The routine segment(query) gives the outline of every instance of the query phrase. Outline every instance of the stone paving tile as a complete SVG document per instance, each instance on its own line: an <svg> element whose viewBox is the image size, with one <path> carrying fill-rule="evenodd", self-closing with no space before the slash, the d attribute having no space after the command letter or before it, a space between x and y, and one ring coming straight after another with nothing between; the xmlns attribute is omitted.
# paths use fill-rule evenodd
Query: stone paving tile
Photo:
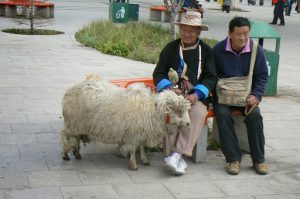
<svg viewBox="0 0 300 199"><path fill-rule="evenodd" d="M32 188L21 190L7 190L6 193L6 198L13 199L63 199L62 192L61 194L60 188L56 187L44 187L40 188Z"/></svg>
<svg viewBox="0 0 300 199"><path fill-rule="evenodd" d="M0 199L5 199L4 192L4 190L0 190ZM0 181L1 183L1 179ZM0 186L1 188L1 184Z"/></svg>
<svg viewBox="0 0 300 199"><path fill-rule="evenodd" d="M7 95L2 93L0 93L0 100L6 100L7 99Z"/></svg>
<svg viewBox="0 0 300 199"><path fill-rule="evenodd" d="M9 114L0 114L0 123L27 123L28 121L25 115Z"/></svg>
<svg viewBox="0 0 300 199"><path fill-rule="evenodd" d="M89 169L97 169L97 166L92 157L87 155L82 155L82 159L80 160L75 159L74 156L70 156L70 161L67 161L63 160L61 155L57 156L46 156L47 163L50 170L76 170L74 171Z"/></svg>
<svg viewBox="0 0 300 199"><path fill-rule="evenodd" d="M101 169L110 168L114 167L115 168L128 168L129 163L129 159L127 158L120 157L116 154L105 154L103 155L92 155L93 158L97 165L97 167Z"/></svg>
<svg viewBox="0 0 300 199"><path fill-rule="evenodd" d="M6 168L7 171L12 171L12 172L16 170L19 171L36 171L40 170L40 171L44 170L48 170L48 167L44 158L40 156L26 156L24 157L13 157L3 158L0 164L1 167Z"/></svg>
<svg viewBox="0 0 300 199"><path fill-rule="evenodd" d="M300 138L300 126L296 127L298 126L290 127L292 126L282 126L275 129L274 126L268 126L264 125L265 129L265 133L266 141L268 142L269 139L284 139L288 138L291 139L296 138Z"/></svg>
<svg viewBox="0 0 300 199"><path fill-rule="evenodd" d="M30 106L28 106L16 104L17 105L2 107L4 108L0 111L4 114L8 114L7 115L18 113L19 114L23 114L25 115L26 113L37 114L45 114L45 110L41 107L37 107L32 105Z"/></svg>
<svg viewBox="0 0 300 199"><path fill-rule="evenodd" d="M37 171L35 172L28 172L27 174L28 182L31 187L35 187L52 186L74 185L82 185L82 184L75 171Z"/></svg>
<svg viewBox="0 0 300 199"><path fill-rule="evenodd" d="M60 135L57 133L35 133L36 137L37 137L38 143L42 144L45 143L61 143L60 140Z"/></svg>
<svg viewBox="0 0 300 199"><path fill-rule="evenodd" d="M273 150L296 150L300 148L300 144L299 146L300 141L300 137L296 138L292 138L272 139L268 139L266 145L270 146Z"/></svg>
<svg viewBox="0 0 300 199"><path fill-rule="evenodd" d="M277 195L267 195L259 196L255 196L255 199L298 199L300 198L300 194L281 194Z"/></svg>
<svg viewBox="0 0 300 199"><path fill-rule="evenodd" d="M188 182L184 182L178 181L180 182L172 182L164 183L164 184L171 193L177 198L203 198L218 197L222 197L226 195L216 186L210 182L208 181Z"/></svg>
<svg viewBox="0 0 300 199"><path fill-rule="evenodd" d="M60 133L63 128L64 124L63 125L63 120L61 117L60 120L50 121L49 122L52 128L53 130L54 128L54 132Z"/></svg>
<svg viewBox="0 0 300 199"><path fill-rule="evenodd" d="M3 185L6 190L9 189L25 189L29 187L26 174L22 171L18 170L6 170L6 171L4 174L4 181Z"/></svg>
<svg viewBox="0 0 300 199"><path fill-rule="evenodd" d="M127 169L124 169L112 168L110 169L102 169L94 170L86 169L78 171L77 170L77 175L78 173L80 179L84 185L90 185L109 184L126 184L126 183L130 184L133 182L127 174Z"/></svg>
<svg viewBox="0 0 300 199"><path fill-rule="evenodd" d="M0 134L2 134L9 133L7 134L12 133L12 131L11 127L9 123L0 123Z"/></svg>
<svg viewBox="0 0 300 199"><path fill-rule="evenodd" d="M300 149L298 150L276 150L266 151L266 156L268 161L274 162L274 161L284 165L284 164L297 165L297 164L300 165L300 159L299 152L300 154Z"/></svg>
<svg viewBox="0 0 300 199"><path fill-rule="evenodd" d="M221 180L213 181L212 183L217 186L219 190L227 196L241 196L241 197L245 195L251 196L256 195L260 195L275 194L274 190L273 190L267 186L268 182L269 182L268 179L264 179L264 176L258 176L257 174L257 179L247 179L247 183L245 183L245 180L238 180L240 179L235 180L231 179L232 180Z"/></svg>
<svg viewBox="0 0 300 199"><path fill-rule="evenodd" d="M0 144L33 144L37 143L37 139L35 135L36 134L0 134Z"/></svg>
<svg viewBox="0 0 300 199"><path fill-rule="evenodd" d="M127 171L127 174L131 179L133 183L153 183L172 182L178 182L180 179L172 175L171 172L168 171L166 167L162 166L155 166L149 165L151 166L140 166L138 170L136 171Z"/></svg>
<svg viewBox="0 0 300 199"><path fill-rule="evenodd" d="M294 173L292 172L284 177L280 176L274 176L273 180L266 182L266 186L274 192L274 193L279 194L300 194L300 175L299 170L300 172L299 168L297 173Z"/></svg>
<svg viewBox="0 0 300 199"><path fill-rule="evenodd" d="M9 144L0 144L0 158L9 157L19 156L18 147L17 145Z"/></svg>
<svg viewBox="0 0 300 199"><path fill-rule="evenodd" d="M65 186L61 187L61 189L63 196L64 199L86 199L90 198L97 199L119 199L118 195L116 193L111 185L91 185L89 186Z"/></svg>
<svg viewBox="0 0 300 199"><path fill-rule="evenodd" d="M46 114L48 115L43 114L39 115L33 113L29 113L27 114L26 115L27 119L28 117L28 122L31 123L39 123L52 122L56 122L61 120L61 118L59 118L59 115L54 115Z"/></svg>
<svg viewBox="0 0 300 199"><path fill-rule="evenodd" d="M46 114L50 114L60 116L62 117L62 109L59 105L59 108L58 106L44 105L43 108L45 110Z"/></svg>
<svg viewBox="0 0 300 199"><path fill-rule="evenodd" d="M213 198L210 197L209 199L257 199L255 197L249 196L241 196L243 197L239 196L231 196L229 197L211 197Z"/></svg>
<svg viewBox="0 0 300 199"><path fill-rule="evenodd" d="M43 122L45 123L13 123L11 124L12 130L14 134L20 134L18 133L25 134L33 134L37 132L52 132L53 130L48 122Z"/></svg>
<svg viewBox="0 0 300 199"><path fill-rule="evenodd" d="M139 198L148 199L154 199L152 198L163 199L174 198L170 192L160 183L145 183L141 184L122 184L115 185L113 186L117 193L120 198L125 199L141 199Z"/></svg>
<svg viewBox="0 0 300 199"><path fill-rule="evenodd" d="M19 152L21 157L26 156L43 156L54 155L61 156L61 151L62 149L61 144L44 144L46 143L41 144L35 143L37 144L19 144L18 146Z"/></svg>
<svg viewBox="0 0 300 199"><path fill-rule="evenodd" d="M4 174L2 172L0 173L1 175L0 175L0 198L1 198L1 193L3 193L3 192L1 192L3 188L4 189L6 187L4 186ZM1 171L1 170L0 170ZM2 173L2 174L1 173ZM3 175L3 176L2 176Z"/></svg>

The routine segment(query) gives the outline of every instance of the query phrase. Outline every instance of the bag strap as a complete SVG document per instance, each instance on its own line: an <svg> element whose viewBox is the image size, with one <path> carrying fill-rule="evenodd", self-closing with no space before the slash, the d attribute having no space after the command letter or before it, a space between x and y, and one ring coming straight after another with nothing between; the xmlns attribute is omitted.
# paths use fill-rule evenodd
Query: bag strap
<svg viewBox="0 0 300 199"><path fill-rule="evenodd" d="M257 44L254 40L253 42L252 52L251 56L250 67L248 77L248 81L247 90L249 91L248 93L252 92L251 91L252 83L252 79L254 67L256 59L258 45Z"/></svg>

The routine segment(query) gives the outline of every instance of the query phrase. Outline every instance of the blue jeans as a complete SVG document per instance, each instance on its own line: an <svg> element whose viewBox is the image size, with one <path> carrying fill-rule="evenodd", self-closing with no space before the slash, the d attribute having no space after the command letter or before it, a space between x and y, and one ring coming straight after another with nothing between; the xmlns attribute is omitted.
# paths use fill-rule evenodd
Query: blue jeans
<svg viewBox="0 0 300 199"><path fill-rule="evenodd" d="M215 111L218 128L220 141L221 142L222 150L225 156L227 162L241 161L242 153L239 147L238 141L235 130L234 125L234 121L231 114L231 109L237 109L241 111L245 117L244 123L246 125L251 158L253 163L265 163L264 153L265 154L264 148L265 144L265 139L263 129L263 119L258 106L254 108L250 114L246 116L244 113L245 107L232 107L216 103L214 103L214 111Z"/></svg>

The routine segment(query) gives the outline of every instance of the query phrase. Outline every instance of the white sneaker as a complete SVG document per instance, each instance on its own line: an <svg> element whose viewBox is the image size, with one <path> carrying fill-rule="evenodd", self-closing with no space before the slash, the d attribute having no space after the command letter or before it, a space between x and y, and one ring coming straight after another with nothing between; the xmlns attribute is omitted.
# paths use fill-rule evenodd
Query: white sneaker
<svg viewBox="0 0 300 199"><path fill-rule="evenodd" d="M186 172L187 164L184 160L185 159L181 158L178 163L176 168L174 172L173 170L173 174L176 175L182 175Z"/></svg>
<svg viewBox="0 0 300 199"><path fill-rule="evenodd" d="M177 155L173 155L169 156L164 159L167 166L172 172L176 172L178 163L179 163L179 161L181 158L181 156Z"/></svg>

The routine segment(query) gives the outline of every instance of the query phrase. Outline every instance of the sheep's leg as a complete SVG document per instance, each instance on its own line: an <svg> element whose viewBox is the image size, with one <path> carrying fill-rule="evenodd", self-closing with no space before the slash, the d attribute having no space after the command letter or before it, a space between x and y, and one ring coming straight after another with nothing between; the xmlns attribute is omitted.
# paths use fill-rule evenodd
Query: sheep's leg
<svg viewBox="0 0 300 199"><path fill-rule="evenodd" d="M126 148L123 143L118 143L118 154L117 155L121 157L128 157L128 150L127 152Z"/></svg>
<svg viewBox="0 0 300 199"><path fill-rule="evenodd" d="M78 136L77 135L76 140L75 146L73 150L73 154L75 157L75 159L81 159L81 155L79 151L80 151L80 136Z"/></svg>
<svg viewBox="0 0 300 199"><path fill-rule="evenodd" d="M137 147L133 146L131 148L130 158L129 165L129 170L133 170L134 171L138 169L137 167L135 155L136 153L136 148Z"/></svg>
<svg viewBox="0 0 300 199"><path fill-rule="evenodd" d="M145 151L145 147L142 143L140 146L140 155L141 161L143 165L150 165L149 160L148 161L147 156Z"/></svg>
<svg viewBox="0 0 300 199"><path fill-rule="evenodd" d="M63 154L62 159L67 161L71 160L70 159L68 155L68 153L70 150L70 144L69 139L67 135L67 132L64 128L61 132L61 136L62 150L62 156Z"/></svg>

